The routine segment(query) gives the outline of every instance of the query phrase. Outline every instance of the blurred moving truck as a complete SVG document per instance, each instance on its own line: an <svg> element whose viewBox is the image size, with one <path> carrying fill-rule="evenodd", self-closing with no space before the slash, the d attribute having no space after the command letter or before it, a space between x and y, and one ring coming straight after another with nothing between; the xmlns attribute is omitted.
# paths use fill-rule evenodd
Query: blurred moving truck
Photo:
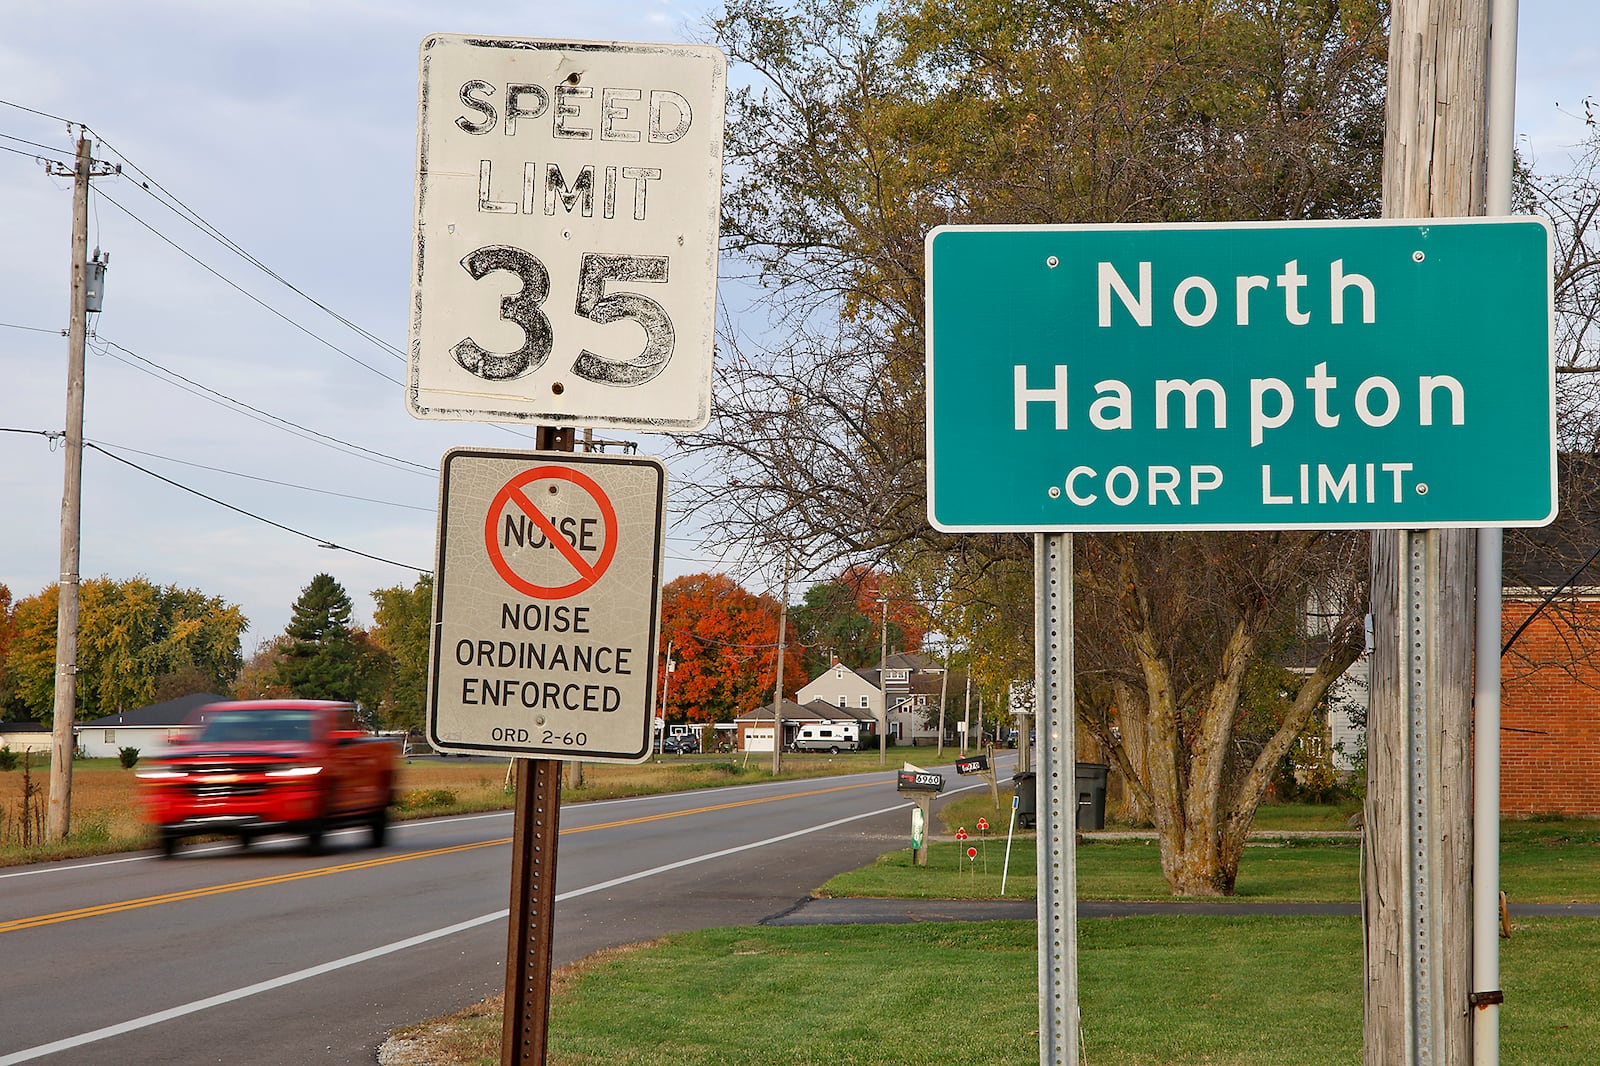
<svg viewBox="0 0 1600 1066"><path fill-rule="evenodd" d="M197 710L185 725L183 739L170 753L139 768L144 818L156 827L163 855L171 858L183 837L212 834L235 835L245 848L257 837L274 833L304 833L313 852L320 849L326 831L351 824L368 827L372 847L384 844L401 746L396 740L372 735L358 725L353 704L302 700L269 700L210 704Z"/></svg>

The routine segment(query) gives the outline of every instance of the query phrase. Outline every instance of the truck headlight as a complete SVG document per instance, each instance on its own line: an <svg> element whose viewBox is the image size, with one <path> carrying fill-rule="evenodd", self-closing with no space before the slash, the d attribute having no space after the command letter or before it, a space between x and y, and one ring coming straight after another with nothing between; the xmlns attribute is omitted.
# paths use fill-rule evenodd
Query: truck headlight
<svg viewBox="0 0 1600 1066"><path fill-rule="evenodd" d="M323 767L319 765L296 765L266 771L265 777L297 778L314 776L322 772Z"/></svg>

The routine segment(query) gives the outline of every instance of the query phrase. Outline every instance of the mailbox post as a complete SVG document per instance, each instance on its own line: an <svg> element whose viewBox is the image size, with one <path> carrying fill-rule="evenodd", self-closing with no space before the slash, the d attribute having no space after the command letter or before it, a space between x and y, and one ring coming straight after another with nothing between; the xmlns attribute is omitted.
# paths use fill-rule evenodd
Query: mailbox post
<svg viewBox="0 0 1600 1066"><path fill-rule="evenodd" d="M913 815L913 861L915 866L926 866L928 862L927 851L927 828L931 823L931 799L944 788L944 778L938 773L912 768L897 772L897 791L912 793L912 798L917 805Z"/></svg>

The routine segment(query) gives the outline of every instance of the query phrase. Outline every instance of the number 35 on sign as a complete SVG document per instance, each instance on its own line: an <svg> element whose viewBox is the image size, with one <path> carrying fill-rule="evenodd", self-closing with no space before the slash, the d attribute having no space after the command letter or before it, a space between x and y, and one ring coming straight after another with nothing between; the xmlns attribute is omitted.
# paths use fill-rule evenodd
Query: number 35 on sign
<svg viewBox="0 0 1600 1066"><path fill-rule="evenodd" d="M408 406L419 418L542 423L639 429L698 430L709 421L726 71L723 53L712 47L553 41L437 34L421 45L417 181Z"/></svg>

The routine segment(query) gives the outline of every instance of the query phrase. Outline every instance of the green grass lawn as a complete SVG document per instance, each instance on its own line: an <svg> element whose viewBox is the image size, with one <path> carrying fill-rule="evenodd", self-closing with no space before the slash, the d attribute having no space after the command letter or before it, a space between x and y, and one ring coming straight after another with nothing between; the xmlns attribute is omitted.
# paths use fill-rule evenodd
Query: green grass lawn
<svg viewBox="0 0 1600 1066"><path fill-rule="evenodd" d="M724 929L677 935L648 946L585 962L561 980L551 1011L550 1062L555 1066L767 1066L902 1066L923 1061L958 1066L1038 1062L1035 930L1030 922ZM1361 1062L1361 928L1357 918L1222 918L1193 916L1087 920L1079 922L1080 996L1085 1064L1126 1066L1348 1066ZM1506 1005L1502 1017L1503 1062L1553 1066L1590 1066L1600 1045L1600 968L1581 964L1600 956L1600 919L1541 919L1520 923L1502 951ZM459 1050L429 1059L441 1066L498 1062L499 1012L491 1007L450 1023Z"/></svg>
<svg viewBox="0 0 1600 1066"><path fill-rule="evenodd" d="M818 889L820 895L919 898L999 898L1005 852L1005 833L991 833L986 840L976 833L967 842L932 841L928 867L912 866L910 846L883 854L872 864L837 876ZM1513 903L1600 902L1600 822L1577 821L1556 823L1507 823L1502 840L1502 888ZM1233 899L1252 902L1356 902L1359 898L1359 849L1354 841L1295 841L1246 848ZM1153 900L1170 898L1155 841L1087 841L1077 848L1079 898L1101 900ZM1035 838L1031 833L1017 836L1013 843L1005 895L1014 898L1035 897ZM969 845L981 849L978 862L967 861L964 852Z"/></svg>
<svg viewBox="0 0 1600 1066"><path fill-rule="evenodd" d="M828 896L907 896L921 900L959 900L998 897L1010 808L1005 792L998 813L987 790L952 801L938 812L948 833L964 827L971 838L959 846L952 840L934 840L926 869L910 865L910 845L880 857L876 863L831 879L818 891ZM1600 903L1600 820L1567 819L1501 822L1501 888L1512 903ZM1360 899L1360 849L1353 839L1261 840L1244 851L1234 898L1245 901L1307 903L1354 903ZM1077 847L1078 895L1085 900L1169 900L1159 851L1153 840L1086 840ZM1306 805L1265 806L1256 826L1263 831L1323 832L1345 828L1341 808ZM1006 896L1034 897L1034 833L1022 832L1014 837ZM979 848L979 862L967 864L963 855L968 844ZM976 828L980 815L993 826L986 838Z"/></svg>

